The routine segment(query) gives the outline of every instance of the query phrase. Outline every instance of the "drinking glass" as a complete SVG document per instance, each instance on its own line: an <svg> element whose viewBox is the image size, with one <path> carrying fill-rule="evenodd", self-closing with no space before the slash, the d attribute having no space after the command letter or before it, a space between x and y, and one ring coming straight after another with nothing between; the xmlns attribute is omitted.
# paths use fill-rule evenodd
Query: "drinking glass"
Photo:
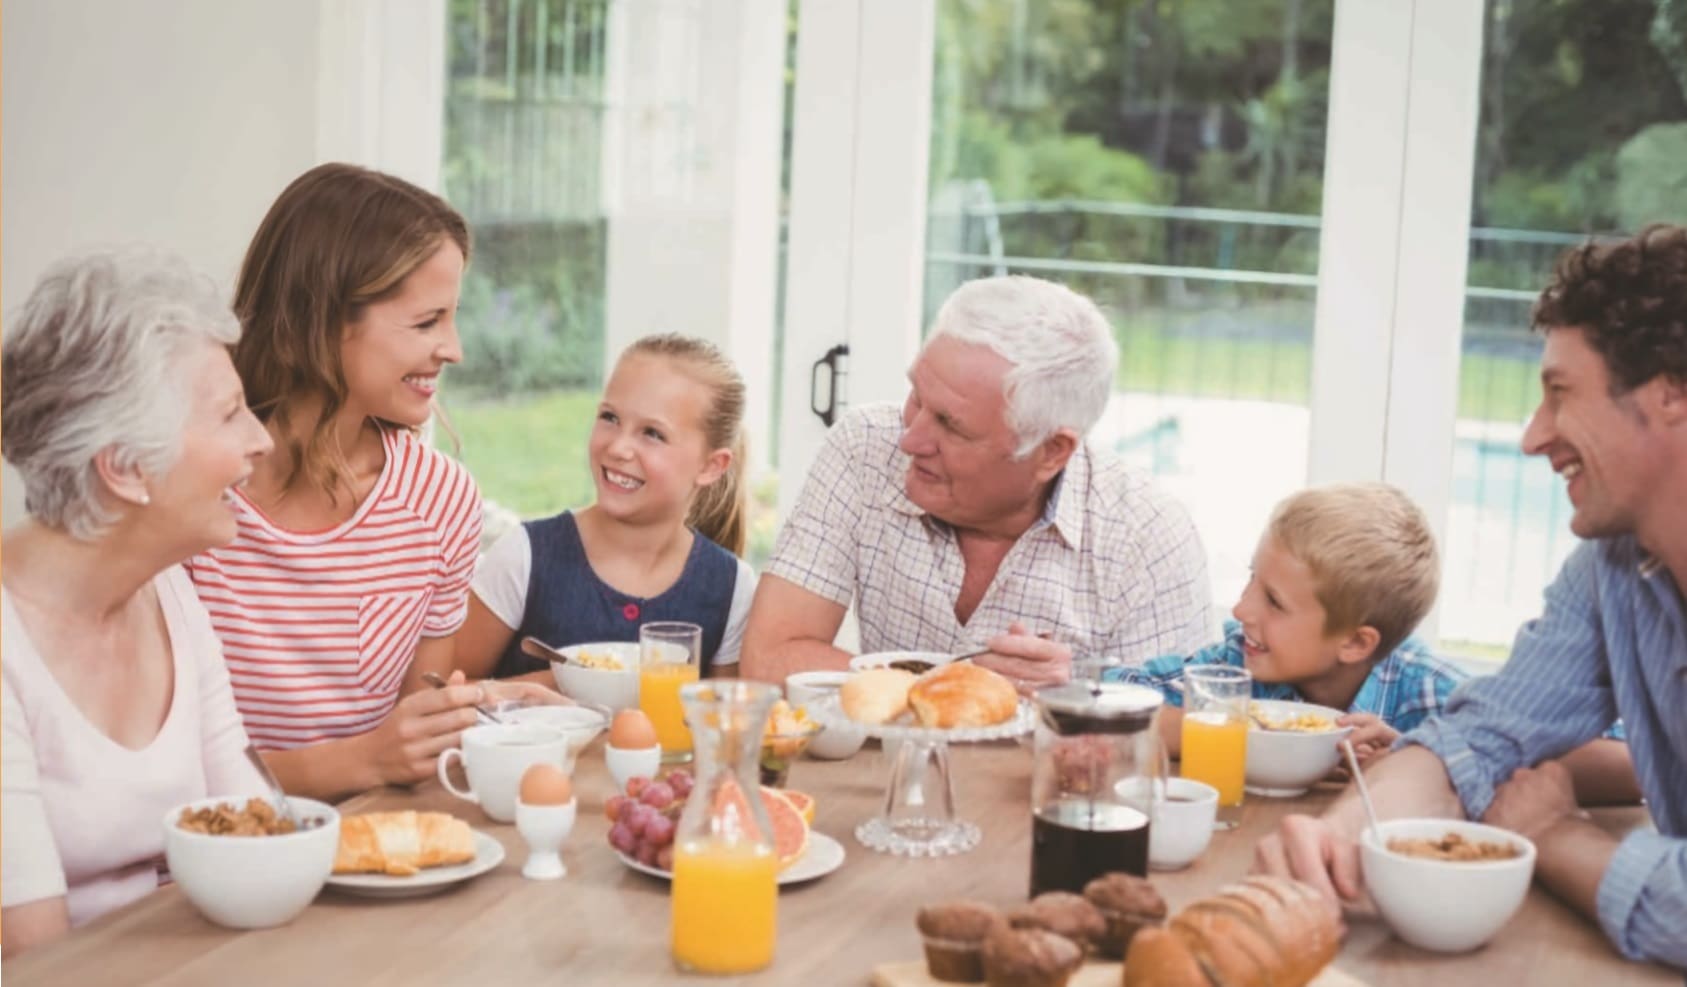
<svg viewBox="0 0 1687 987"><path fill-rule="evenodd" d="M1251 674L1245 669L1226 666L1190 666L1184 672L1184 714L1181 733L1181 776L1207 783L1219 791L1219 810L1215 828L1230 829L1239 823L1244 790L1248 726L1248 709L1252 688Z"/></svg>
<svg viewBox="0 0 1687 987"><path fill-rule="evenodd" d="M664 763L688 762L692 755L692 737L687 727L679 693L681 686L698 681L702 630L699 625L683 622L651 622L640 626L639 706L652 722L662 749Z"/></svg>

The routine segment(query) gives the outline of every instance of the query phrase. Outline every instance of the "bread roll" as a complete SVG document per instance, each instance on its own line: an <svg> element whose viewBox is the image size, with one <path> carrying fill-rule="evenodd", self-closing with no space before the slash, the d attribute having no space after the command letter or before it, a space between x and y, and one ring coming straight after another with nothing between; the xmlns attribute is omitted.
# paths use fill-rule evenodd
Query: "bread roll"
<svg viewBox="0 0 1687 987"><path fill-rule="evenodd" d="M857 673L844 683L840 690L840 702L843 712L854 721L871 725L884 725L908 711L908 693L916 678L908 671L886 668L874 668Z"/></svg>
<svg viewBox="0 0 1687 987"><path fill-rule="evenodd" d="M476 856L473 833L466 823L446 813L405 811L368 813L343 817L333 870L335 874L356 873L382 873L392 876L413 876L421 868L468 862Z"/></svg>
<svg viewBox="0 0 1687 987"><path fill-rule="evenodd" d="M935 668L919 678L908 691L908 700L922 726L939 729L992 726L1011 719L1017 708L1018 697L1015 688L1005 677L971 662L956 662Z"/></svg>
<svg viewBox="0 0 1687 987"><path fill-rule="evenodd" d="M1304 987L1335 957L1340 937L1338 914L1311 887L1283 878L1251 877L1246 882L1190 904L1163 929L1145 928L1131 940L1124 967L1124 987L1155 985L1159 987Z"/></svg>

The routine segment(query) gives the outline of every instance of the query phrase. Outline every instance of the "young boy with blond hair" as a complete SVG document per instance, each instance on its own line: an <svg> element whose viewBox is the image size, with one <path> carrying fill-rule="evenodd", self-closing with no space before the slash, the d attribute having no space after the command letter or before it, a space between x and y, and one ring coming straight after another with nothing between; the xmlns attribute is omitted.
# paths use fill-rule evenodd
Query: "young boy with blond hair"
<svg viewBox="0 0 1687 987"><path fill-rule="evenodd" d="M1251 577L1225 626L1224 640L1188 656L1166 655L1121 675L1162 689L1169 704L1162 715L1162 733L1174 757L1180 750L1183 670L1191 664L1243 666L1253 674L1253 698L1305 701L1348 712L1338 722L1356 727L1351 738L1363 760L1387 749L1396 737L1440 710L1454 688L1469 676L1410 635L1433 605L1438 590L1439 560L1433 534L1421 510L1397 488L1377 483L1328 485L1296 493L1277 505L1253 556Z"/></svg>

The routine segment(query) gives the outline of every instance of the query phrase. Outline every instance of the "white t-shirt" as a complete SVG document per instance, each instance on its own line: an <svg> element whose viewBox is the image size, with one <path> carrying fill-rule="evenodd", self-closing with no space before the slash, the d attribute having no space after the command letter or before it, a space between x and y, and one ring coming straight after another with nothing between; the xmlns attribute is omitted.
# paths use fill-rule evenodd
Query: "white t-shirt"
<svg viewBox="0 0 1687 987"><path fill-rule="evenodd" d="M472 583L472 591L492 613L509 628L519 628L523 622L531 573L531 546L525 526L517 525L497 541L481 559ZM737 560L737 576L721 645L713 660L714 665L728 665L738 662L746 619L758 579L751 566L741 558Z"/></svg>

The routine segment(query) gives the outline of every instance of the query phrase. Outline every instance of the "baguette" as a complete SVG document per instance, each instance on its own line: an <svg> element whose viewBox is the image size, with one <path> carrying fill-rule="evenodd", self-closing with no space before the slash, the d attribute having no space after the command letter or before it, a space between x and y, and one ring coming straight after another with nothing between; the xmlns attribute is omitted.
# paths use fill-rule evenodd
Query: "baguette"
<svg viewBox="0 0 1687 987"><path fill-rule="evenodd" d="M413 876L422 868L462 863L472 860L476 854L472 831L466 823L446 813L406 811L364 813L342 818L340 837L333 868L334 874L377 873L400 877Z"/></svg>
<svg viewBox="0 0 1687 987"><path fill-rule="evenodd" d="M1304 987L1335 957L1340 941L1339 921L1334 910L1311 887L1283 878L1257 876L1186 906L1164 929L1144 928L1131 941L1124 966L1123 987Z"/></svg>

